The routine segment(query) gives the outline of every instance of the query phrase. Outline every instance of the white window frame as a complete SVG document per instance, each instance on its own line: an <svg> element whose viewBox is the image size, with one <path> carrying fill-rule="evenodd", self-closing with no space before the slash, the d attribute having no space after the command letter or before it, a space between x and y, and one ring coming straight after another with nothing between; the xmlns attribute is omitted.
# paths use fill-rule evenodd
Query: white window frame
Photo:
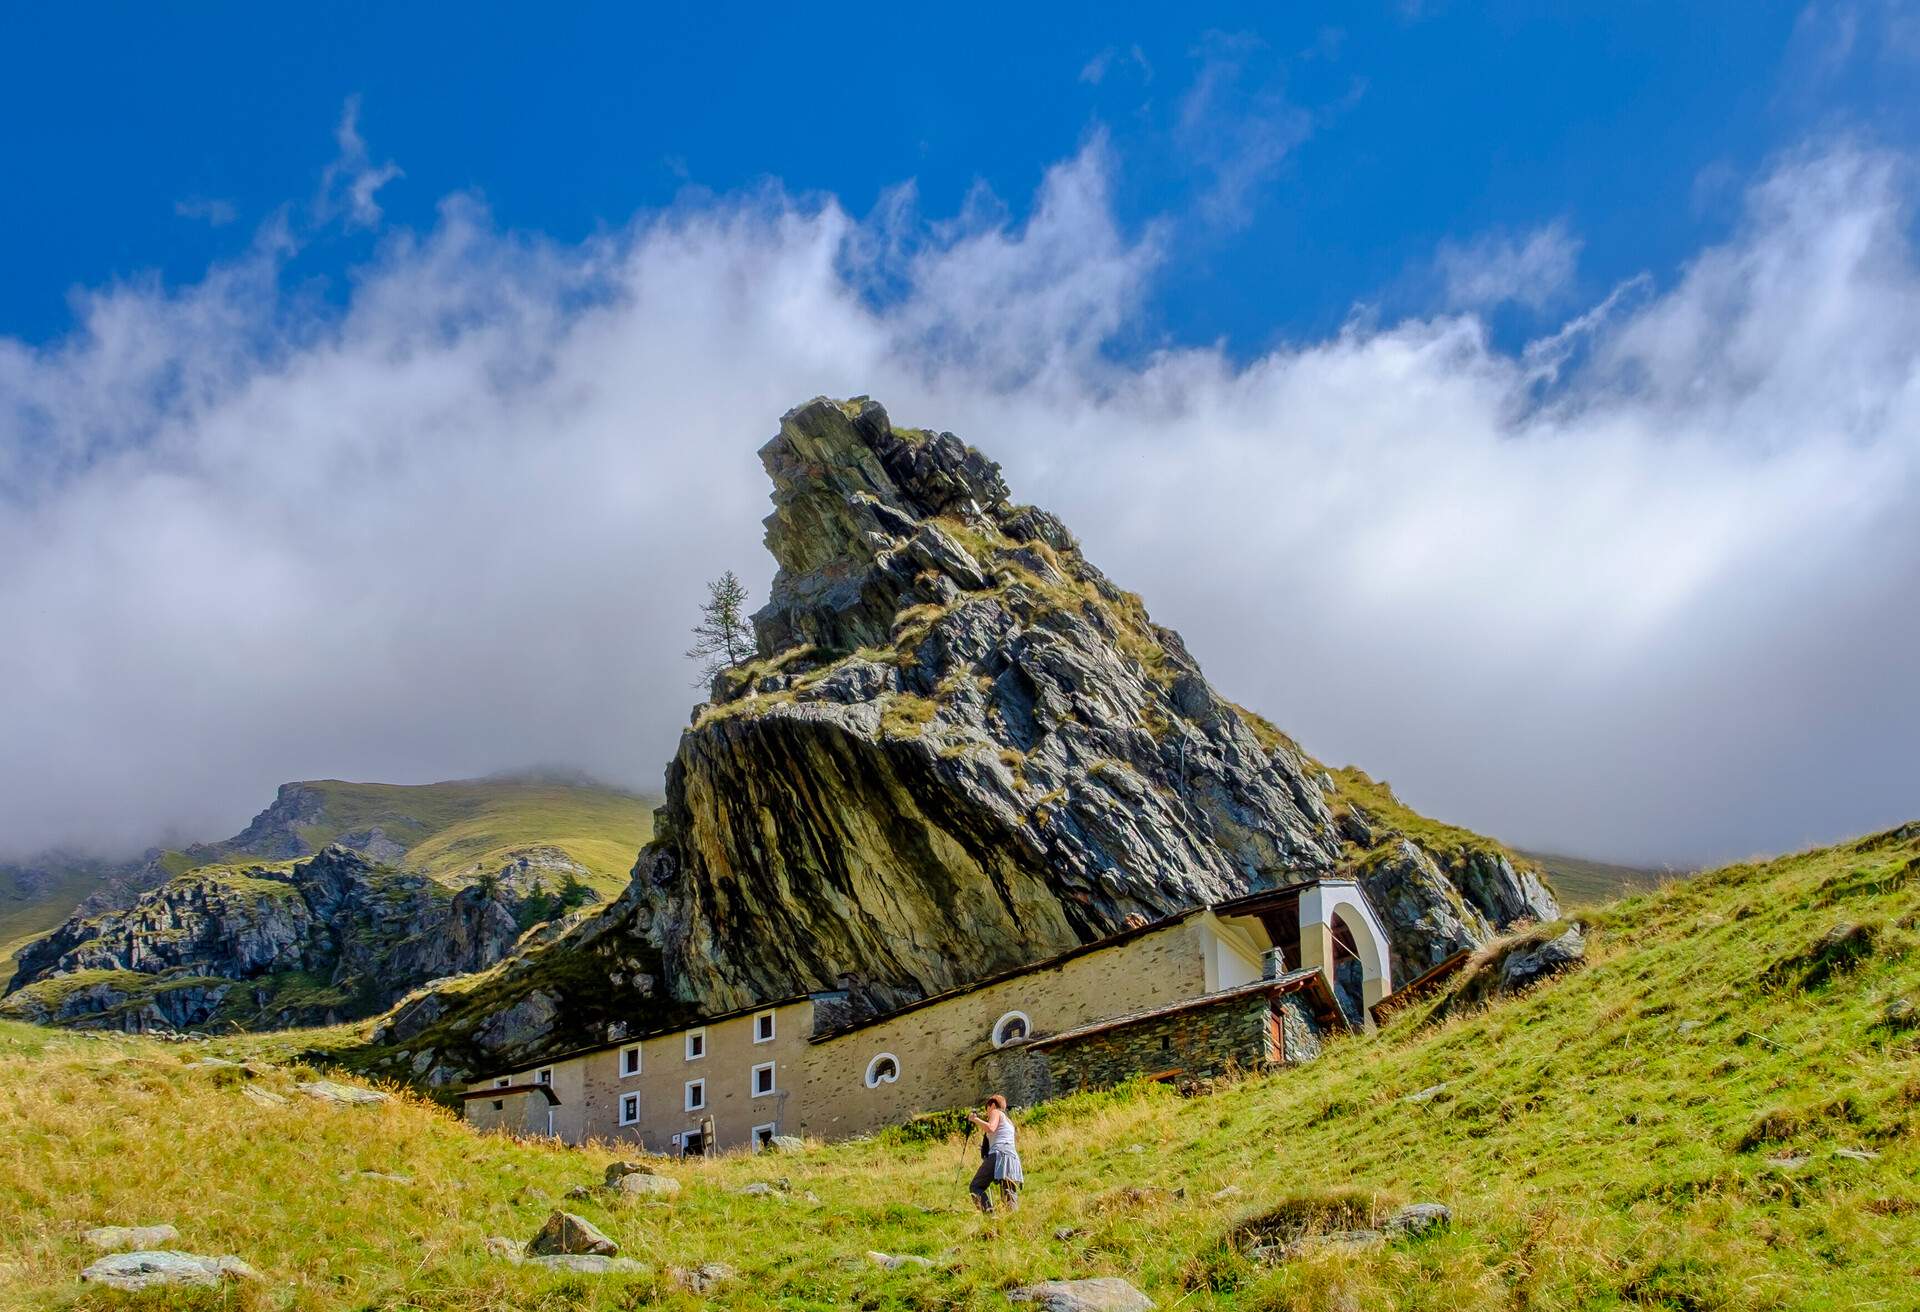
<svg viewBox="0 0 1920 1312"><path fill-rule="evenodd" d="M902 1073L902 1068L899 1058L890 1052L882 1052L874 1057L869 1063L864 1077L866 1087L870 1089L877 1088L882 1084L897 1083ZM878 1068L883 1061L892 1061L894 1072L892 1076L881 1076L877 1074Z"/></svg>
<svg viewBox="0 0 1920 1312"><path fill-rule="evenodd" d="M1030 1038L1032 1034L1032 1022L1024 1011L1014 1010L1003 1014L994 1024L991 1035L992 1044L996 1049L1005 1047L1010 1043ZM1005 1027L1011 1022L1017 1020L1024 1026L1024 1032L1017 1040L1004 1037Z"/></svg>
<svg viewBox="0 0 1920 1312"><path fill-rule="evenodd" d="M688 1030L684 1037L685 1061L704 1060L708 1048L706 1026ZM699 1050L695 1051L696 1043Z"/></svg>
<svg viewBox="0 0 1920 1312"><path fill-rule="evenodd" d="M621 1079L636 1077L642 1073L643 1063L641 1045L637 1043L624 1046L619 1050L618 1067L618 1074ZM629 1054L633 1055L632 1068L628 1069L627 1059Z"/></svg>
<svg viewBox="0 0 1920 1312"><path fill-rule="evenodd" d="M708 1105L706 1097L705 1078L686 1081L684 1088L684 1111L705 1111ZM695 1090L698 1090L698 1101L695 1101Z"/></svg>
<svg viewBox="0 0 1920 1312"><path fill-rule="evenodd" d="M755 1098L771 1096L777 1092L777 1063L770 1061L752 1066L750 1081L750 1096ZM766 1072L768 1086L764 1089L759 1088L761 1072Z"/></svg>
<svg viewBox="0 0 1920 1312"><path fill-rule="evenodd" d="M755 1014L753 1021L753 1042L757 1044L775 1041L776 1033L775 1011L769 1010ZM764 1020L766 1028L765 1034L761 1034L761 1025Z"/></svg>
<svg viewBox="0 0 1920 1312"><path fill-rule="evenodd" d="M778 1123L755 1125L750 1132L751 1152L758 1153L770 1148L772 1139L778 1135ZM766 1142L762 1143L761 1134L764 1130L767 1134Z"/></svg>
<svg viewBox="0 0 1920 1312"><path fill-rule="evenodd" d="M534 1074L534 1084L539 1085L552 1086L553 1067L539 1068Z"/></svg>
<svg viewBox="0 0 1920 1312"><path fill-rule="evenodd" d="M636 1091L620 1095L618 1123L623 1126L632 1125L638 1123L640 1119L640 1096ZM632 1110L632 1115L628 1115L629 1106Z"/></svg>
<svg viewBox="0 0 1920 1312"><path fill-rule="evenodd" d="M494 1088L501 1088L510 1087L511 1083L511 1076L495 1077L494 1084Z"/></svg>

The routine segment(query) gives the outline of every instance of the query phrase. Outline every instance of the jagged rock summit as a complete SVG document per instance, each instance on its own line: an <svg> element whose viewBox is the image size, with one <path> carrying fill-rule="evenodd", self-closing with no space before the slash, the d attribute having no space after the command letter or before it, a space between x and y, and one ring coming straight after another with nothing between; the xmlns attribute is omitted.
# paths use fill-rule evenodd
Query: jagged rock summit
<svg viewBox="0 0 1920 1312"><path fill-rule="evenodd" d="M500 1060L813 989L848 987L857 1006L891 1007L1212 900L1347 867L1385 870L1399 971L1417 970L1515 920L1556 914L1545 885L1496 846L1456 830L1444 851L1402 850L1392 794L1356 772L1329 773L1277 730L1218 696L1180 640L1085 559L1069 529L1048 512L1013 502L997 465L951 434L896 427L877 401L815 399L789 412L759 454L775 486L765 539L779 566L767 604L754 616L757 656L716 676L668 768L666 800L622 898L573 933L512 962L483 988L418 996L389 1019L380 1037ZM1347 795L1346 781L1365 786L1370 809Z"/></svg>

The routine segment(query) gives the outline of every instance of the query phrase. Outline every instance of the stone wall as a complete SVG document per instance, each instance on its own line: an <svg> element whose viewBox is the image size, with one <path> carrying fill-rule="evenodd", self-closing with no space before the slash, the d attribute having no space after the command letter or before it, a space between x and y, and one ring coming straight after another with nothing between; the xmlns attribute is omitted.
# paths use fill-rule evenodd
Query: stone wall
<svg viewBox="0 0 1920 1312"><path fill-rule="evenodd" d="M1177 1073L1182 1079L1203 1079L1256 1070L1285 1059L1284 1042L1278 1041L1269 996L1256 992L1106 1030L1062 1043L1045 1050L1055 1090L1061 1093L1108 1087L1134 1077Z"/></svg>
<svg viewBox="0 0 1920 1312"><path fill-rule="evenodd" d="M1322 1029L1305 1000L1298 993L1281 995L1273 1000L1273 1009L1279 1022L1282 1045L1281 1059L1289 1064L1313 1060L1321 1055L1323 1044Z"/></svg>

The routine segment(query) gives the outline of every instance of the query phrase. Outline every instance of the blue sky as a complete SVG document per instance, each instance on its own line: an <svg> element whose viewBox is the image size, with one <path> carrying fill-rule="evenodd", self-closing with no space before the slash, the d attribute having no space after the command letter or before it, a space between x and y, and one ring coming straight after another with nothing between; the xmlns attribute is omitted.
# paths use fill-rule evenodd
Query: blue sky
<svg viewBox="0 0 1920 1312"><path fill-rule="evenodd" d="M1917 815L1920 614L1920 3L1472 5L1429 0L1372 7L1007 7L939 17L899 6L827 20L818 11L393 5L17 7L0 23L0 552L0 856L62 843L109 851L234 832L283 779L425 781L545 762L655 788L689 713L685 632L710 578L731 567L764 596L766 480L753 455L785 409L818 393L879 395L902 422L951 428L1003 463L1015 494L1061 513L1098 564L1182 633L1216 684L1332 762L1364 765L1422 810L1543 850L1683 864L1831 840Z"/></svg>
<svg viewBox="0 0 1920 1312"><path fill-rule="evenodd" d="M1920 120L1908 64L1875 56L1887 20L1871 6L1833 10L1750 3L1120 6L979 6L961 23L906 6L850 8L836 20L801 5L738 12L709 5L515 7L502 5L152 6L14 8L0 50L0 163L16 201L0 210L0 329L40 341L68 327L67 291L153 271L183 281L238 247L277 207L310 195L344 101L357 95L369 148L406 171L379 195L392 221L424 227L448 193L481 194L504 226L573 240L699 189L730 194L776 178L790 191L831 193L857 215L909 179L930 214L953 214L978 183L1019 214L1049 163L1071 155L1091 131L1110 133L1117 155L1115 213L1127 224L1169 223L1170 253L1134 345L1226 338L1239 353L1336 328L1358 303L1397 311L1433 299L1436 247L1560 221L1581 241L1576 287L1601 290L1643 269L1664 276L1735 216L1741 179L1808 132L1856 131L1888 144L1911 141ZM368 231L316 240L289 272L333 284L376 240Z"/></svg>

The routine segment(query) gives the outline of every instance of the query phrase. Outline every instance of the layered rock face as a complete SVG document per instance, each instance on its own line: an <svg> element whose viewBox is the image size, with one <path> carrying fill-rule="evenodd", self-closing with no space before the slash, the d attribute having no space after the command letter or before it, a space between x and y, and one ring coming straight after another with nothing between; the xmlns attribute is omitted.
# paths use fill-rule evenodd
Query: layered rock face
<svg viewBox="0 0 1920 1312"><path fill-rule="evenodd" d="M107 1016L136 1028L200 1026L215 1016L256 1024L320 1023L377 1012L423 981L487 968L509 953L519 936L518 899L511 876L454 892L424 876L395 873L349 848L334 846L290 868L211 869L182 876L142 895L130 909L73 919L23 953L5 1009L45 1021L76 1024ZM297 977L303 988L290 994L283 985Z"/></svg>
<svg viewBox="0 0 1920 1312"><path fill-rule="evenodd" d="M1178 638L1086 560L1066 526L1047 512L1012 502L998 466L950 434L897 428L877 402L817 399L788 413L760 456L775 485L765 541L780 566L767 605L753 618L758 657L718 675L667 773L667 797L625 895L570 935L512 962L484 989L415 998L383 1033L491 1063L807 990L842 987L867 1008L893 1006L1202 903L1370 862L1395 836L1390 820L1355 818L1338 781L1279 732L1218 696ZM1395 886L1396 947L1410 965L1435 953L1430 937L1483 937L1517 917L1553 914L1551 898L1508 865L1480 867L1469 889L1432 862ZM1364 844L1342 824L1368 825Z"/></svg>

